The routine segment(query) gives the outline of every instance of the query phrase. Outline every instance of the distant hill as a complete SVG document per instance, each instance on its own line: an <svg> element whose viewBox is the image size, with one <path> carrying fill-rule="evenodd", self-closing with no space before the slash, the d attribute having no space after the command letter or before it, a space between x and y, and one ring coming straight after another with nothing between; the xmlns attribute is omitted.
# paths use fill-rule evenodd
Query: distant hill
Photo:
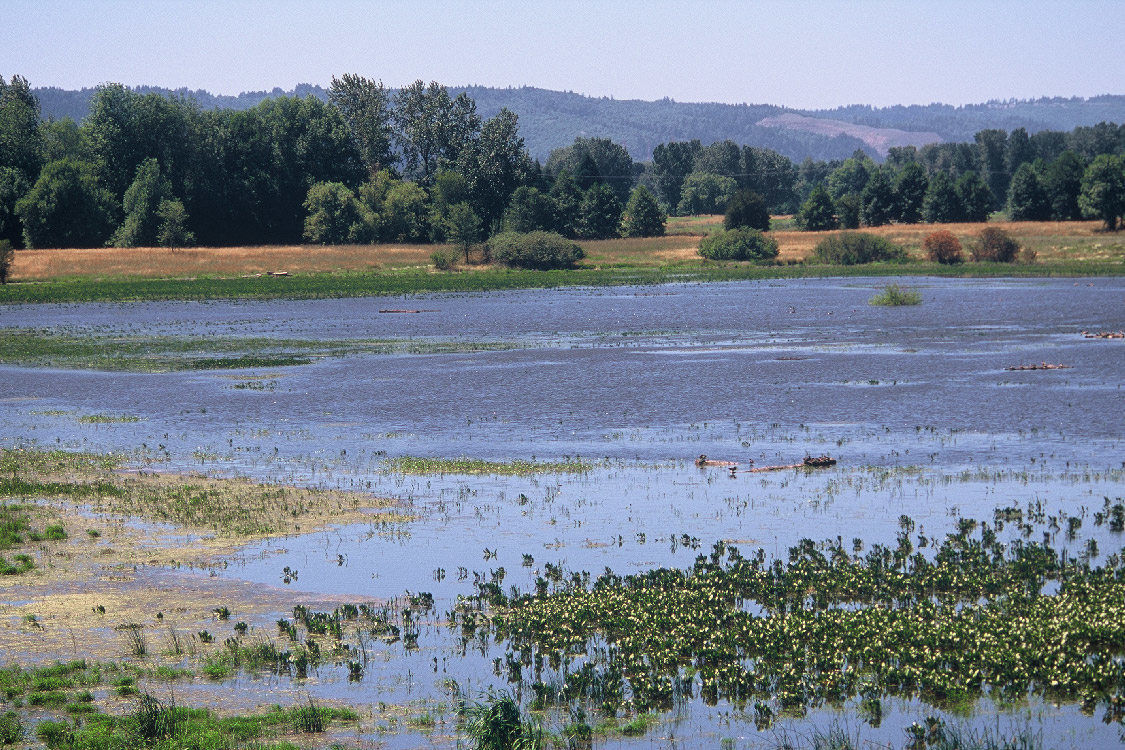
<svg viewBox="0 0 1125 750"><path fill-rule="evenodd" d="M576 136L606 137L624 145L636 160L649 160L654 146L668 141L698 139L705 144L724 139L773 149L794 160L845 158L861 148L876 157L885 155L890 146L949 141L971 141L975 132L987 128L1041 130L1067 130L1104 121L1125 122L1125 95L1000 101L956 107L938 104L878 108L856 105L828 110L798 110L772 105L752 104L684 103L671 100L647 101L589 97L578 94L529 87L503 88L475 86L450 89L453 94L463 90L476 100L479 114L488 118L505 106L520 117L520 131L531 154L544 162L552 149L571 144ZM247 92L232 97L198 90L137 87L137 92L182 95L197 102L201 108L248 108L268 98L284 95L327 97L324 88L302 83L293 90ZM53 88L36 88L45 118L71 117L79 121L86 116L94 89L68 90Z"/></svg>

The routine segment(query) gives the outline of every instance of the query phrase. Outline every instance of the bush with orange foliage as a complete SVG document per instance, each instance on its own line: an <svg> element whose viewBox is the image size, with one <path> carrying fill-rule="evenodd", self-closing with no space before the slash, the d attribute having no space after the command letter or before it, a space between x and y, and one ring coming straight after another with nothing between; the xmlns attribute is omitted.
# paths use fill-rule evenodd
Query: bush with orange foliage
<svg viewBox="0 0 1125 750"><path fill-rule="evenodd" d="M956 264L964 262L961 242L949 230L938 230L925 237L923 244L927 257L930 261L945 264Z"/></svg>
<svg viewBox="0 0 1125 750"><path fill-rule="evenodd" d="M1015 261L1020 251L1020 244L1002 229L991 227L985 227L980 233L978 240L971 249L972 259L977 262L992 262L1009 263Z"/></svg>

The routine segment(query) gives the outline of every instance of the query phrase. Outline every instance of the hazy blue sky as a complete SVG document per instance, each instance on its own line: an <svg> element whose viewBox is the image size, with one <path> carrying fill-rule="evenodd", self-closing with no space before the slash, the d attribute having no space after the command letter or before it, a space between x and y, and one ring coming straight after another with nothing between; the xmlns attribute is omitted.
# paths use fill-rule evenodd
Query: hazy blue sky
<svg viewBox="0 0 1125 750"><path fill-rule="evenodd" d="M139 0L0 0L0 75L24 74L33 84L76 88L108 81L206 89L229 94L306 82L327 85L334 73L355 72L398 86L418 78L450 84L528 85L622 98L768 103L800 107L824 107L850 103L970 103L996 98L1125 93L1125 55L1119 32L1125 16L1125 0L988 2L902 1L715 2L620 0L593 2L362 2L358 0L282 2Z"/></svg>

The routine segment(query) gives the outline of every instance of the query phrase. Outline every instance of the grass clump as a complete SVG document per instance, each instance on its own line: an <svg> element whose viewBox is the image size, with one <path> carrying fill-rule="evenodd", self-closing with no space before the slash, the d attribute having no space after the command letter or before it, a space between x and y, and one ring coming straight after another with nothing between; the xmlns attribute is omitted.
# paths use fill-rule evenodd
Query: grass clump
<svg viewBox="0 0 1125 750"><path fill-rule="evenodd" d="M869 304L876 306L908 306L921 304L922 299L921 295L918 291L902 287L896 284L890 284L885 286L882 292L869 300Z"/></svg>
<svg viewBox="0 0 1125 750"><path fill-rule="evenodd" d="M878 262L901 262L907 259L905 250L882 236L865 232L845 231L825 237L814 247L814 257L818 262L850 266Z"/></svg>
<svg viewBox="0 0 1125 750"><path fill-rule="evenodd" d="M490 461L465 457L449 459L412 456L404 456L386 460L385 465L391 472L416 475L433 474L489 474L507 476L524 476L543 473L576 473L587 472L593 469L593 464L584 460L576 459L561 461L538 461L516 460L505 462Z"/></svg>
<svg viewBox="0 0 1125 750"><path fill-rule="evenodd" d="M780 254L777 241L757 230L749 227L739 227L732 229L721 230L710 235L701 240L698 250L700 257L711 260L755 261L772 260Z"/></svg>
<svg viewBox="0 0 1125 750"><path fill-rule="evenodd" d="M124 423L133 423L141 421L139 417L131 415L93 414L89 415L82 415L77 418L77 421L82 424L101 424Z"/></svg>
<svg viewBox="0 0 1125 750"><path fill-rule="evenodd" d="M458 710L464 722L464 730L477 750L539 750L544 745L544 733L538 724L523 721L518 704L509 693L502 692L498 694L490 694L482 700L474 702L461 701Z"/></svg>
<svg viewBox="0 0 1125 750"><path fill-rule="evenodd" d="M13 556L11 563L0 555L0 575L9 576L21 575L30 571L35 567L33 559L27 554L21 553Z"/></svg>

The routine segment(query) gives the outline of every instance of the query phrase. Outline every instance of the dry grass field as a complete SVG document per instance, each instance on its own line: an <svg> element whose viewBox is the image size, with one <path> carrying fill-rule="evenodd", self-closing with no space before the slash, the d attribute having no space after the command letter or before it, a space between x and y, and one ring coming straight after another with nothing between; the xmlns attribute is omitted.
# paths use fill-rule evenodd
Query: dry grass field
<svg viewBox="0 0 1125 750"><path fill-rule="evenodd" d="M155 248L37 249L17 251L11 275L14 281L41 281L74 277L101 278L121 277L188 278L199 276L238 276L284 271L292 274L340 271L364 271L429 266L433 245L365 245L309 246L278 246L167 249ZM910 255L921 260L923 238L939 229L948 229L968 248L984 226L1003 228L1037 254L1039 262L1125 261L1125 232L1105 233L1099 220L1064 222L991 222L987 223L894 225L862 230L878 234L906 247ZM722 216L671 217L667 236L654 238L628 238L582 242L587 255L583 265L590 267L627 267L653 268L699 262L696 250L700 236L722 227ZM830 232L808 232L791 229L790 217L776 217L780 228L770 233L780 243L780 261L798 261L810 256L816 244Z"/></svg>

